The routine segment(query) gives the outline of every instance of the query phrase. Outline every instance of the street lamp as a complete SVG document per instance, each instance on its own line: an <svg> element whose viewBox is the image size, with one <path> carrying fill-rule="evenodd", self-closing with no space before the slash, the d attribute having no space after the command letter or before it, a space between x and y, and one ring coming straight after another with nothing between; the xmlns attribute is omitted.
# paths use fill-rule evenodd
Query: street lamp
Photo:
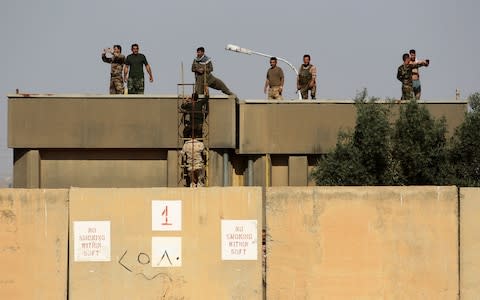
<svg viewBox="0 0 480 300"><path fill-rule="evenodd" d="M240 47L236 45L228 44L225 49L230 51L251 55L253 54L265 57L273 57L273 55L266 54L254 51L250 49ZM296 68L289 62L285 59L277 56L278 60L282 61L292 68L298 78L298 72ZM301 99L301 95L300 91L297 91L298 95L298 99Z"/></svg>

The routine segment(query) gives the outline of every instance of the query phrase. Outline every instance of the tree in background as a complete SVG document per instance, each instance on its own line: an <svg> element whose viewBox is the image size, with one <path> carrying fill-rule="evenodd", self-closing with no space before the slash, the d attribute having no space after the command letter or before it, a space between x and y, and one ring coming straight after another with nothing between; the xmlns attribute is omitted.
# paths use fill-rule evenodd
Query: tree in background
<svg viewBox="0 0 480 300"><path fill-rule="evenodd" d="M389 123L391 106L387 104L379 104L376 98L367 99L367 94L365 89L354 98L357 114L355 129L352 133L341 132L338 137L336 148L320 160L312 173L313 177L318 185L438 185L453 184L448 158L448 151L446 143L446 122L445 117L437 120L431 116L427 109L413 100L401 105L398 118L393 125Z"/></svg>
<svg viewBox="0 0 480 300"><path fill-rule="evenodd" d="M366 88L354 98L357 114L356 125L353 132L340 132L337 141L336 148L319 161L312 175L318 185L379 185L394 184L397 176L393 166L390 147L391 144L390 139L391 128L388 120L389 112L389 106L376 103L378 99L373 97L368 100Z"/></svg>
<svg viewBox="0 0 480 300"><path fill-rule="evenodd" d="M407 185L429 185L427 184L441 185L450 183L449 173L448 154L446 144L446 121L444 117L438 120L434 119L424 105L420 105L415 101L410 101L400 107L399 117L394 125L394 133L392 137L393 145L392 153L393 159L397 161L400 169L400 183Z"/></svg>
<svg viewBox="0 0 480 300"><path fill-rule="evenodd" d="M353 145L352 133L344 132L339 132L335 149L320 160L312 173L312 177L314 178L317 185L342 185L364 185L366 180L366 171L361 163L360 157L360 153L357 148Z"/></svg>
<svg viewBox="0 0 480 300"><path fill-rule="evenodd" d="M454 183L460 186L480 186L480 93L477 92L469 96L468 98L471 111L466 113L464 121L456 130L451 140L451 145L449 158L453 171L453 175L455 179Z"/></svg>
<svg viewBox="0 0 480 300"><path fill-rule="evenodd" d="M358 94L354 100L357 111L357 116L356 123L353 135L353 144L359 153L359 160L366 173L364 176L363 184L370 185L390 185L395 183L397 175L392 166L394 165L391 154L391 127L389 122L390 104L386 103L382 104L378 103L378 98L372 97L367 100L367 92L365 88L363 91Z"/></svg>

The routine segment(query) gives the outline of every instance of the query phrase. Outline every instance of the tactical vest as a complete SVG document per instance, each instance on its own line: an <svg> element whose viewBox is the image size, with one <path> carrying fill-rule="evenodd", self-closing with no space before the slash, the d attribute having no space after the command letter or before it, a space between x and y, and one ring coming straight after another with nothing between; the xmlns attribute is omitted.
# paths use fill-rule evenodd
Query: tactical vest
<svg viewBox="0 0 480 300"><path fill-rule="evenodd" d="M302 65L300 69L299 76L299 84L301 85L305 85L309 83L312 79L312 75L310 71L312 65L310 65L306 68Z"/></svg>

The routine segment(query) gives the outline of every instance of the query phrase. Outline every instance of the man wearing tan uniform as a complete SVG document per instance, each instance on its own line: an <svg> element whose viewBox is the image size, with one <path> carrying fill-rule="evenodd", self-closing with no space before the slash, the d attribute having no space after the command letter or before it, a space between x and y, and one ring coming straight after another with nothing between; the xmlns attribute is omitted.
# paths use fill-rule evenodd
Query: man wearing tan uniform
<svg viewBox="0 0 480 300"><path fill-rule="evenodd" d="M205 166L203 157L206 155L206 149L204 143L196 138L195 133L191 136L186 135L191 138L184 143L181 153L185 159L187 166L187 170L189 174L190 178L190 187L199 187L204 186L204 182Z"/></svg>
<svg viewBox="0 0 480 300"><path fill-rule="evenodd" d="M277 57L270 57L270 67L267 72L266 80L264 88L264 93L267 93L268 88L268 99L283 100L282 94L284 83L284 74L281 68L277 66Z"/></svg>

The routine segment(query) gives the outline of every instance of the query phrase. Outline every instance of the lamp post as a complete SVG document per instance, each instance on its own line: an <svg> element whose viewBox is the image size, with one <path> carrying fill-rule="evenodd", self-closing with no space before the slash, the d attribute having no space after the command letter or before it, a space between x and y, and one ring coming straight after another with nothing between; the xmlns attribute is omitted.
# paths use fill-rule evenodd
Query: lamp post
<svg viewBox="0 0 480 300"><path fill-rule="evenodd" d="M225 49L229 51L230 51L251 55L253 54L265 57L271 57L274 55L271 55L254 51L250 49L240 47L236 45L228 44ZM278 60L282 61L292 68L298 78L298 72L296 68L289 62L285 59L277 56ZM301 99L301 95L300 91L297 91L298 95L298 99Z"/></svg>

